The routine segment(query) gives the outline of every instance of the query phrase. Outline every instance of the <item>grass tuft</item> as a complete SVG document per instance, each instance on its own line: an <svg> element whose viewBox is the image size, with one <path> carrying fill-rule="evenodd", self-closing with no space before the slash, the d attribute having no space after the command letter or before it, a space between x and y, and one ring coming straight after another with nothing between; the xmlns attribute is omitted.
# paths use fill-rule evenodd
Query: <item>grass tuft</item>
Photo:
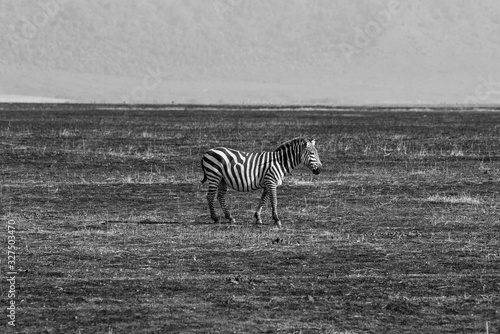
<svg viewBox="0 0 500 334"><path fill-rule="evenodd" d="M439 203L462 204L479 205L483 203L481 199L480 198L476 196L474 197L469 194L463 193L462 194L456 195L440 195L438 194L432 195L426 198L425 201L430 202Z"/></svg>

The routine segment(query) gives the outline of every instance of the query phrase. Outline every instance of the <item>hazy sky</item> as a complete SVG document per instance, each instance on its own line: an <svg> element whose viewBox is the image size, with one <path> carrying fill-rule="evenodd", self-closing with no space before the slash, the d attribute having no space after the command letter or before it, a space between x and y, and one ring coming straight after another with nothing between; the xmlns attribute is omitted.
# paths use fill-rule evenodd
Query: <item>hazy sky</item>
<svg viewBox="0 0 500 334"><path fill-rule="evenodd" d="M66 99L85 102L126 102L271 103L325 103L329 104L412 103L500 103L500 2L496 0L206 0L47 0L35 2L30 0L1 0L0 5L0 93L3 97L16 95Z"/></svg>

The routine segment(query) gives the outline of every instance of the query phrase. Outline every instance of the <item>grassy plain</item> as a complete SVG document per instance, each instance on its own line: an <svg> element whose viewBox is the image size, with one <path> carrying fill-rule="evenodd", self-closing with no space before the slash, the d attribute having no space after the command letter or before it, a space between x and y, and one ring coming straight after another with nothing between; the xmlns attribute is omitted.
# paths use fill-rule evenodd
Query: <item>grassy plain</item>
<svg viewBox="0 0 500 334"><path fill-rule="evenodd" d="M500 333L500 112L486 109L384 107L360 108L286 107L50 105L4 105L0 105L0 137L2 244L7 247L7 220L16 221L16 331L22 333L391 333ZM230 203L238 225L212 224L208 212L200 165L201 156L209 147L226 146L246 151L271 150L283 141L300 136L315 137L324 168L321 175L314 176L303 166L292 172L278 192L278 205L285 228L275 229L268 209L263 212L264 226L254 226L252 214L261 193L230 193ZM0 291L3 306L8 304L5 276ZM0 261L3 274L8 262L4 251ZM13 332L5 317L1 325Z"/></svg>

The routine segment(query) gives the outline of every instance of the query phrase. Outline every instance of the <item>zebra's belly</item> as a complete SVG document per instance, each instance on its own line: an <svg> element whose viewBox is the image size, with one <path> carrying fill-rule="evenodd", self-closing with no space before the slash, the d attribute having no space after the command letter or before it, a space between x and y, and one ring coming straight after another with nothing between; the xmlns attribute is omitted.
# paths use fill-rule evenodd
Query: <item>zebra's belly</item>
<svg viewBox="0 0 500 334"><path fill-rule="evenodd" d="M258 174L257 175L253 175L247 172L242 169L234 168L232 172L225 175L226 182L229 186L235 190L243 192L252 191L260 189L264 187L262 180L262 175Z"/></svg>
<svg viewBox="0 0 500 334"><path fill-rule="evenodd" d="M230 184L234 190L240 191L241 192L245 192L257 190L265 187L264 186L264 185L259 182L255 180L244 180L247 182L243 182L243 180L239 180L234 183L235 184Z"/></svg>

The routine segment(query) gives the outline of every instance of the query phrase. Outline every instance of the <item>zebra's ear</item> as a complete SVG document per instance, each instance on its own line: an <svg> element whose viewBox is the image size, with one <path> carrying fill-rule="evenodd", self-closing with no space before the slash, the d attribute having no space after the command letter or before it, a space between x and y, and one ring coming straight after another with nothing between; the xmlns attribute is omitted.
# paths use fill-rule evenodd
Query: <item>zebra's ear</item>
<svg viewBox="0 0 500 334"><path fill-rule="evenodd" d="M308 150L309 149L311 149L315 147L315 139L312 139L306 138L306 142Z"/></svg>

